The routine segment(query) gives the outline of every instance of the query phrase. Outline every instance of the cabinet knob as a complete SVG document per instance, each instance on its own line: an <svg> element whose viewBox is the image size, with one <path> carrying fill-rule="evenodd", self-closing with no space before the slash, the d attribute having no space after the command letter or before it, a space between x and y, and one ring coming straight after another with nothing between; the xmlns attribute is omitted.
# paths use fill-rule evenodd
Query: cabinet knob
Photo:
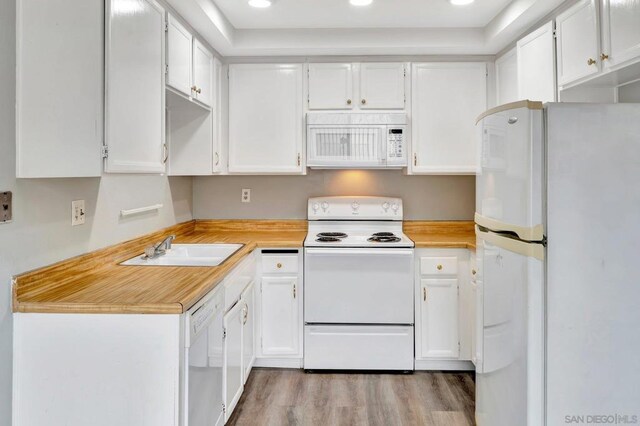
<svg viewBox="0 0 640 426"><path fill-rule="evenodd" d="M276 267L279 269L283 268L282 267L282 264L281 263L277 263Z"/></svg>
<svg viewBox="0 0 640 426"><path fill-rule="evenodd" d="M587 62L588 65L592 65L596 64L596 62L593 58L589 58Z"/></svg>
<svg viewBox="0 0 640 426"><path fill-rule="evenodd" d="M366 99L362 99L361 102L363 105L366 104Z"/></svg>
<svg viewBox="0 0 640 426"><path fill-rule="evenodd" d="M472 275L476 275L477 271L474 269L472 269L471 273L472 271Z"/></svg>
<svg viewBox="0 0 640 426"><path fill-rule="evenodd" d="M197 88L196 91L197 94L201 94L202 89L201 88Z"/></svg>
<svg viewBox="0 0 640 426"><path fill-rule="evenodd" d="M351 99L347 99L347 101L346 101L348 105L351 105L352 104L352 100Z"/></svg>
<svg viewBox="0 0 640 426"><path fill-rule="evenodd" d="M443 268L444 267L440 264L438 264L437 267L438 270L442 270Z"/></svg>
<svg viewBox="0 0 640 426"><path fill-rule="evenodd" d="M608 60L609 59L609 55L602 53L600 57L602 61Z"/></svg>
<svg viewBox="0 0 640 426"><path fill-rule="evenodd" d="M196 92L197 90L197 86L193 85L192 87L191 85L191 90L192 92Z"/></svg>

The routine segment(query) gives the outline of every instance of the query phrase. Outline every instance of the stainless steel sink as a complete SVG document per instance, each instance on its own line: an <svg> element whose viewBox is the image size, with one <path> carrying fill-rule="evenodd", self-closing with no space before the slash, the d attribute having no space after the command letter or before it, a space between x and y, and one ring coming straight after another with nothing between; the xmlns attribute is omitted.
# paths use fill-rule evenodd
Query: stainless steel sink
<svg viewBox="0 0 640 426"><path fill-rule="evenodd" d="M121 265L147 266L218 266L243 246L243 244L173 244L171 249L167 250L164 254L154 258L147 258L144 254L122 262Z"/></svg>

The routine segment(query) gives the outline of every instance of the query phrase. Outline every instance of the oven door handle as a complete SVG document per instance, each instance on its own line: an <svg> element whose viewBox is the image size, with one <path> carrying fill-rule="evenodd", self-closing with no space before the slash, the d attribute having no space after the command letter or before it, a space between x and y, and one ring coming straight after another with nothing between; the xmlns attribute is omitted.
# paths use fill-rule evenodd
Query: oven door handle
<svg viewBox="0 0 640 426"><path fill-rule="evenodd" d="M307 255L382 255L387 256L392 255L405 256L413 256L413 249L404 249L382 248L307 248L305 251Z"/></svg>

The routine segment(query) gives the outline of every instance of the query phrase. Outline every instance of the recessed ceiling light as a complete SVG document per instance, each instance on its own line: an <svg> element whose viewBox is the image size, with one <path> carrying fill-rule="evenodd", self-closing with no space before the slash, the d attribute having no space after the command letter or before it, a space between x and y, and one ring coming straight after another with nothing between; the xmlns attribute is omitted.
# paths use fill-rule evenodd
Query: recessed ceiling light
<svg viewBox="0 0 640 426"><path fill-rule="evenodd" d="M350 4L354 5L355 6L366 6L371 4L373 0L350 0Z"/></svg>
<svg viewBox="0 0 640 426"><path fill-rule="evenodd" d="M266 8L270 6L271 6L272 3L271 0L249 0L248 2L250 6L258 8Z"/></svg>
<svg viewBox="0 0 640 426"><path fill-rule="evenodd" d="M460 6L465 5L467 5L472 3L476 0L449 0L452 5Z"/></svg>

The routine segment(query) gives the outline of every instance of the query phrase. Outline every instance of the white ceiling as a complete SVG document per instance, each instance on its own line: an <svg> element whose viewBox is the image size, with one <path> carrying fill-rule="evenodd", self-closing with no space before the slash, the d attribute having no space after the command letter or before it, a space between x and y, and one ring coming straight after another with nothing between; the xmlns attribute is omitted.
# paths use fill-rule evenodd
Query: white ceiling
<svg viewBox="0 0 640 426"><path fill-rule="evenodd" d="M371 5L363 7L351 6L348 0L275 0L271 8L259 9L249 6L247 0L213 0L233 26L238 29L288 29L311 28L430 28L483 27L505 7L512 0L479 0L468 6L455 6L450 4L448 0L374 0Z"/></svg>

